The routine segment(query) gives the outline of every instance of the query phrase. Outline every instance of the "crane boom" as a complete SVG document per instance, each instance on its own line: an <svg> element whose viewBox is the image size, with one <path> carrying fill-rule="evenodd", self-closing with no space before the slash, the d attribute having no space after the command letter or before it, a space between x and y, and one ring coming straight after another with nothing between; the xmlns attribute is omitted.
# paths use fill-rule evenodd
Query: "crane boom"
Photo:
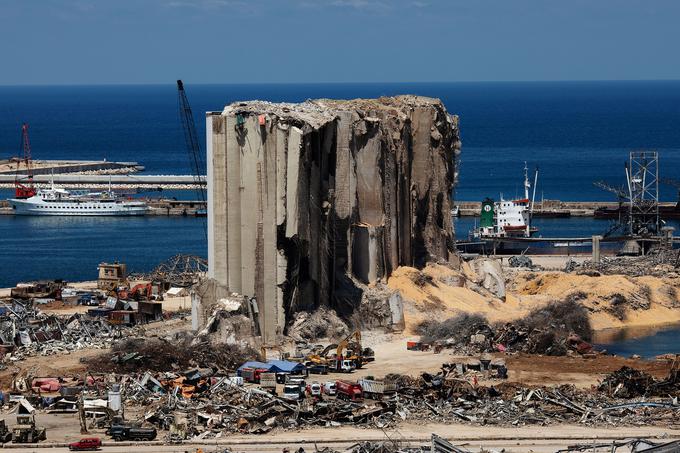
<svg viewBox="0 0 680 453"><path fill-rule="evenodd" d="M23 161L25 163L27 171L27 184L21 183L18 172L19 166L17 163L17 174L15 178L15 198L29 198L35 195L36 191L33 183L32 160L30 143L28 131L28 124L24 123L22 126L22 137L21 144L22 156L18 161L18 163Z"/></svg>
<svg viewBox="0 0 680 453"><path fill-rule="evenodd" d="M188 153L198 200L207 208L207 200L206 193L202 176L203 172L206 167L196 129L192 111L185 92L182 80L177 80L179 112Z"/></svg>
<svg viewBox="0 0 680 453"><path fill-rule="evenodd" d="M594 186L606 191L610 192L614 194L621 200L628 198L628 194L621 188L615 187L603 181L597 181L593 183Z"/></svg>

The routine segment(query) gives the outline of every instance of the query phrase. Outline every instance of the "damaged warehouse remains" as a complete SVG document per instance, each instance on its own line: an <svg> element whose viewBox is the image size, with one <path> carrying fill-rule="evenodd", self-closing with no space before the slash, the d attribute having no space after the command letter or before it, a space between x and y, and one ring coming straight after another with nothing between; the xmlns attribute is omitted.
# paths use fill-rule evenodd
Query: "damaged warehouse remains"
<svg viewBox="0 0 680 453"><path fill-rule="evenodd" d="M400 265L421 267L428 261L447 261L453 256L454 236L449 216L452 190L457 177L457 156L461 148L457 117L448 114L440 100L414 96L400 96L367 100L315 100L297 104L279 104L257 101L229 104L222 112L207 114L209 245L209 276L231 293L237 293L251 300L263 342L272 344L298 312L308 312L324 306L335 310L346 319L358 310L368 285L387 277ZM386 296L384 303L389 313L382 322L387 326L401 322L400 305ZM202 304L219 299L204 292Z"/></svg>

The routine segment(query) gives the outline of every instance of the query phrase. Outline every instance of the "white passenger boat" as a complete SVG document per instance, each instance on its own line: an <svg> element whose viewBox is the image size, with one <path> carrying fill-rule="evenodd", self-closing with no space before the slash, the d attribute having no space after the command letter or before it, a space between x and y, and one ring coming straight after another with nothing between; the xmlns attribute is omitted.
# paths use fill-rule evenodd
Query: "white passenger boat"
<svg viewBox="0 0 680 453"><path fill-rule="evenodd" d="M145 215L148 209L147 204L143 201L128 199L116 196L111 190L103 192L73 192L60 188L55 188L53 184L50 189L40 189L33 196L26 198L15 198L9 200L16 215L63 216L132 216Z"/></svg>

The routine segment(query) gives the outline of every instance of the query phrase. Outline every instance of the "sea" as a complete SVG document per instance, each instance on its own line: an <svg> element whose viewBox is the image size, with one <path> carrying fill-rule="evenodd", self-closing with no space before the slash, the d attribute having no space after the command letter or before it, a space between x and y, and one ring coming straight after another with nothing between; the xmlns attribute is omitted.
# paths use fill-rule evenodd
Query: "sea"
<svg viewBox="0 0 680 453"><path fill-rule="evenodd" d="M440 98L450 113L459 115L463 147L460 162L460 178L454 194L457 200L476 201L489 197L522 195L523 166L540 169L535 198L574 201L614 200L614 196L592 185L596 180L622 187L629 152L635 150L658 150L661 177L680 179L680 81L652 81L439 83L262 84L196 85L185 79L185 87L201 137L205 136L205 112L222 110L225 105L235 101L257 99L275 102L297 102L315 98L360 98L406 94L415 94ZM20 155L21 123L28 122L34 159L102 159L140 162L149 174L189 174L191 169L178 114L177 91L173 80L161 85L69 86L0 86L0 159ZM64 218L0 216L0 287L12 286L18 282L46 278L60 278L72 281L96 279L98 262L116 260L127 263L132 271L146 272L176 253L207 255L202 221L194 218L158 217L132 218ZM545 236L587 236L608 230L609 221L573 219L539 219ZM678 188L662 184L660 194L663 201L676 201ZM475 219L461 219L456 226L458 236L466 236ZM165 195L192 199L192 192L174 192ZM0 197L11 197L11 191L3 190Z"/></svg>
<svg viewBox="0 0 680 453"><path fill-rule="evenodd" d="M385 96L408 93L441 98L449 111L459 116L463 146L460 162L460 178L454 194L457 200L468 201L522 195L524 165L540 171L535 198L569 200L614 200L613 195L592 185L598 179L619 187L625 183L625 163L631 150L658 150L661 176L680 179L680 81L592 82L321 84L194 85L184 82L200 137L205 136L205 112L218 111L233 101L256 99L278 102L297 102L315 98L349 98ZM163 85L75 86L0 86L0 158L20 155L21 123L28 122L33 156L37 159L102 159L140 162L149 174L187 174L191 172L179 117L175 83ZM18 281L40 278L90 279L95 277L98 262L117 260L128 263L130 268L144 273L176 253L207 255L201 220L182 218L18 218L0 215L0 249L4 258L0 264L0 287L12 286ZM536 219L543 236L588 236L608 230L609 221L574 219ZM457 235L464 238L475 225L472 218L457 220ZM661 185L662 200L676 200L679 192L675 187ZM178 191L162 194L178 198L196 198L192 191ZM11 197L10 190L0 190L0 198Z"/></svg>

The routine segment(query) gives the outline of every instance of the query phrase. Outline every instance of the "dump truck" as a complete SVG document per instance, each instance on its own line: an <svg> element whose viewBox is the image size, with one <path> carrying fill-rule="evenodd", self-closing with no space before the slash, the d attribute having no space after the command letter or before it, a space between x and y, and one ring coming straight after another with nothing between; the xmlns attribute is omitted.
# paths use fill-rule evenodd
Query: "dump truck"
<svg viewBox="0 0 680 453"><path fill-rule="evenodd" d="M347 382L349 381L337 380L336 383L337 398L338 398L350 401L359 401L363 400L363 394L361 385L357 383Z"/></svg>
<svg viewBox="0 0 680 453"><path fill-rule="evenodd" d="M266 372L268 373L260 373L260 386L264 389L276 389L277 382L277 378L276 373L272 373Z"/></svg>
<svg viewBox="0 0 680 453"><path fill-rule="evenodd" d="M360 379L358 382L362 389L362 391L365 397L373 399L382 399L384 396L395 393L397 390L397 385L393 383L388 383L381 381L370 379Z"/></svg>
<svg viewBox="0 0 680 453"><path fill-rule="evenodd" d="M336 372L350 373L356 369L355 362L352 360L347 359L343 360L332 358L330 361L329 370Z"/></svg>
<svg viewBox="0 0 680 453"><path fill-rule="evenodd" d="M260 377L262 373L267 373L268 371L267 369L259 368L252 368L248 367L241 370L241 375L246 382L255 383L260 383Z"/></svg>
<svg viewBox="0 0 680 453"><path fill-rule="evenodd" d="M42 440L46 440L46 431L44 427L36 427L34 416L22 415L24 416L17 416L17 424L12 429L12 443L34 443Z"/></svg>
<svg viewBox="0 0 680 453"><path fill-rule="evenodd" d="M157 432L155 428L148 428L136 427L128 425L112 425L106 432L106 434L112 437L114 441L135 440L142 440L150 441L156 439Z"/></svg>
<svg viewBox="0 0 680 453"><path fill-rule="evenodd" d="M284 387L282 397L287 400L294 401L299 401L305 398L304 389L302 385L295 383L284 384Z"/></svg>

